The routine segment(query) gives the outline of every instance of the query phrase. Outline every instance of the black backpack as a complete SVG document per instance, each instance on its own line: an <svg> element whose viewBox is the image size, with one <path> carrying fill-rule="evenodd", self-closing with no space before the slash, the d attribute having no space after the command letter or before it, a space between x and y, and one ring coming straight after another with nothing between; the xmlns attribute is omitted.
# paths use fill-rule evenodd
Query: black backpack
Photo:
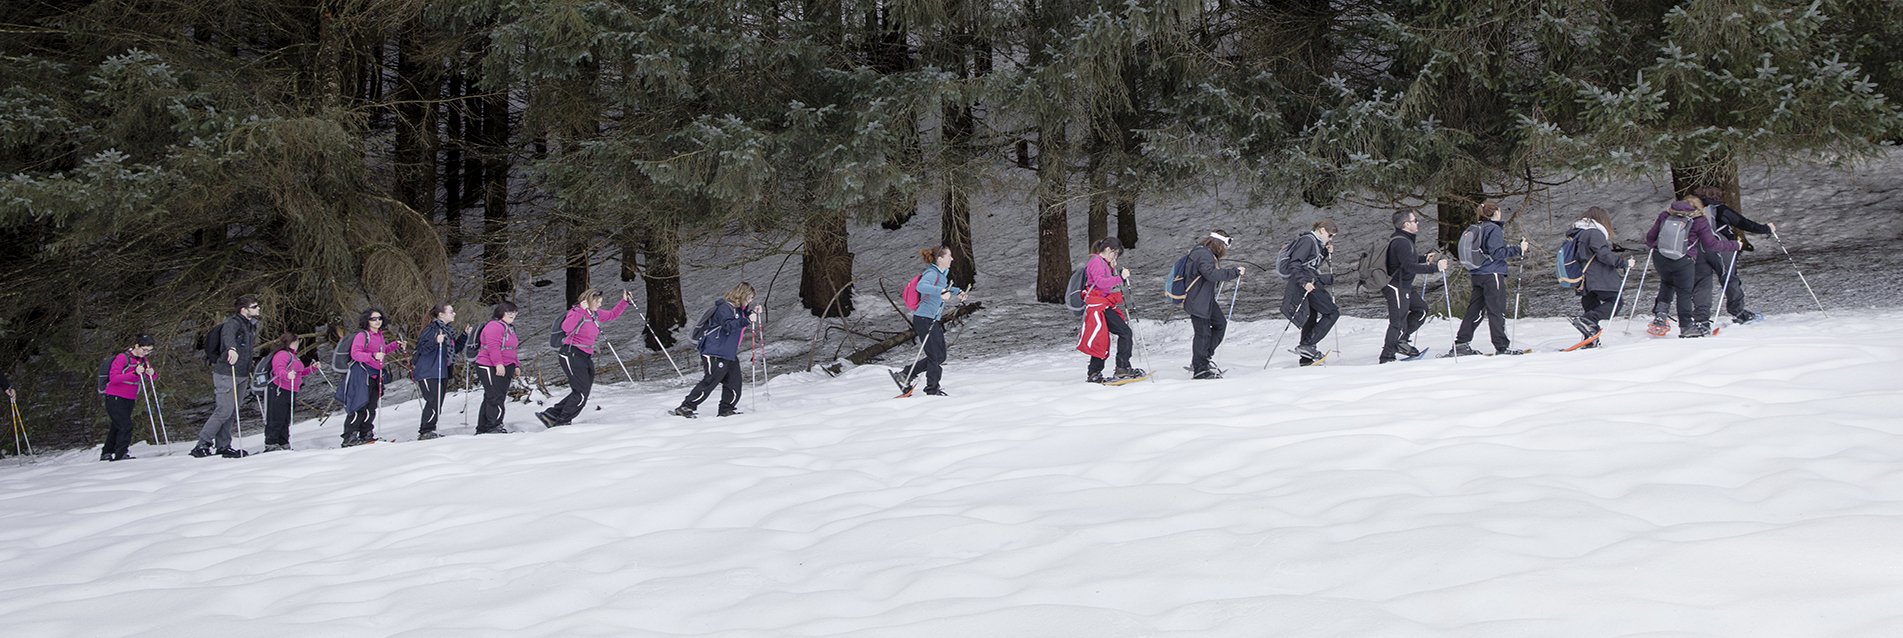
<svg viewBox="0 0 1903 638"><path fill-rule="evenodd" d="M271 360L275 358L275 352L261 361L265 364L260 366L255 366L251 374L250 389L252 393L264 393L271 384L273 374Z"/></svg>
<svg viewBox="0 0 1903 638"><path fill-rule="evenodd" d="M204 336L201 344L207 365L217 365L223 361L222 355L226 349L222 342L222 329L225 322L220 320Z"/></svg>
<svg viewBox="0 0 1903 638"><path fill-rule="evenodd" d="M559 349L564 345L567 334L564 330L563 325L568 311L564 311L556 317L549 336L549 347Z"/></svg>
<svg viewBox="0 0 1903 638"><path fill-rule="evenodd" d="M97 377L97 390L102 395L110 382L110 376L113 372L112 365L117 359L120 353L114 353L101 362Z"/></svg>
<svg viewBox="0 0 1903 638"><path fill-rule="evenodd" d="M1064 304L1074 315L1081 317L1087 308L1086 293L1086 270L1088 263L1087 259L1085 267L1078 267L1072 272L1067 285Z"/></svg>
<svg viewBox="0 0 1903 638"><path fill-rule="evenodd" d="M695 327L690 333L690 340L697 344L710 334L717 328L713 325L713 320L718 303L708 309L703 315Z"/></svg>
<svg viewBox="0 0 1903 638"><path fill-rule="evenodd" d="M340 340L334 347L331 360L331 366L334 371L341 373L348 373L354 362L351 356L351 351L356 335L362 333L353 333Z"/></svg>

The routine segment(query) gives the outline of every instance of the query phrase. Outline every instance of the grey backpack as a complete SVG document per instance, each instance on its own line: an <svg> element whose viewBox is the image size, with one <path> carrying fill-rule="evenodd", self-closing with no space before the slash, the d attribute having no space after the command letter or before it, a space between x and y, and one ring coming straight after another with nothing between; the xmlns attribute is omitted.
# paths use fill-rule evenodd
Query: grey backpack
<svg viewBox="0 0 1903 638"><path fill-rule="evenodd" d="M1668 259L1680 259L1686 256L1690 243L1690 227L1692 223L1692 218L1668 215L1660 224L1656 245L1658 253Z"/></svg>
<svg viewBox="0 0 1903 638"><path fill-rule="evenodd" d="M1457 249L1461 265L1471 271L1481 268L1490 260L1490 256L1484 249L1484 238L1487 224L1483 222L1471 226L1464 230L1460 236Z"/></svg>
<svg viewBox="0 0 1903 638"><path fill-rule="evenodd" d="M1086 295L1086 267L1079 267L1074 269L1069 279L1066 289L1064 305L1076 316L1081 317L1087 308Z"/></svg>

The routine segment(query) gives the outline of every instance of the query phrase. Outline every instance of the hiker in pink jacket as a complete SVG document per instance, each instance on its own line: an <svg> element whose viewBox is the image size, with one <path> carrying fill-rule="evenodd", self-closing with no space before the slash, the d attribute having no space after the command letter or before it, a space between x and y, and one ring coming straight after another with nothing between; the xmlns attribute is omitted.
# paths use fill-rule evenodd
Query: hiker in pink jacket
<svg viewBox="0 0 1903 638"><path fill-rule="evenodd" d="M384 387L383 369L388 355L400 350L405 346L403 341L386 342L385 331L387 316L381 308L373 307L364 311L359 320L360 331L351 337L350 356L352 364L340 391L347 415L343 430L343 448L374 442L374 422Z"/></svg>
<svg viewBox="0 0 1903 638"><path fill-rule="evenodd" d="M284 332L277 341L277 349L270 357L271 382L267 390L265 405L265 452L291 449L288 442L290 421L294 411L294 400L305 380L320 370L316 362L305 363L298 358L301 340L295 333Z"/></svg>
<svg viewBox="0 0 1903 638"><path fill-rule="evenodd" d="M517 351L519 339L513 327L518 311L516 304L506 301L496 304L492 310L492 319L480 329L476 346L478 350L475 360L484 390L475 434L501 434L509 432L503 425L507 392L518 369Z"/></svg>
<svg viewBox="0 0 1903 638"><path fill-rule="evenodd" d="M617 305L610 310L601 310L604 298L603 292L592 288L584 291L560 322L560 337L552 337L563 370L569 381L570 392L555 405L544 411L536 413L536 417L548 428L569 425L583 410L586 405L595 375L595 367L593 363L594 347L601 331L601 324L616 319L631 308L632 293L624 290Z"/></svg>
<svg viewBox="0 0 1903 638"><path fill-rule="evenodd" d="M154 349L156 341L148 335L139 335L127 350L115 355L105 370L105 384L100 390L109 422L109 430L102 448L100 460L105 461L129 460L128 448L132 439L132 415L135 399L140 393L140 384L156 377L147 358Z"/></svg>

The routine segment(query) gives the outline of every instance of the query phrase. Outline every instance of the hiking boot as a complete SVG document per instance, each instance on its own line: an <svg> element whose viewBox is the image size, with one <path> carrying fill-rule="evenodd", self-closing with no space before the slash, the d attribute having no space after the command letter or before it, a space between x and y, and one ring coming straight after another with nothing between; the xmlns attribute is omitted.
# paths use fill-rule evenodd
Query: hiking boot
<svg viewBox="0 0 1903 638"><path fill-rule="evenodd" d="M695 410L692 408L684 406L680 406L668 412L668 414L691 419L696 417Z"/></svg>
<svg viewBox="0 0 1903 638"><path fill-rule="evenodd" d="M211 456L214 453L209 445L197 445L188 453L195 458L203 458Z"/></svg>
<svg viewBox="0 0 1903 638"><path fill-rule="evenodd" d="M216 451L218 455L225 458L243 458L249 455L248 451L242 449L228 448L220 448Z"/></svg>
<svg viewBox="0 0 1903 638"><path fill-rule="evenodd" d="M1421 355L1421 350L1404 341L1397 344L1395 350L1396 354L1402 357L1415 357Z"/></svg>
<svg viewBox="0 0 1903 638"><path fill-rule="evenodd" d="M895 384L905 392L909 392L913 387L910 379L896 369L889 372Z"/></svg>
<svg viewBox="0 0 1903 638"><path fill-rule="evenodd" d="M1663 315L1656 316L1647 326L1647 333L1656 336L1663 336L1669 333L1671 326L1670 320Z"/></svg>
<svg viewBox="0 0 1903 638"><path fill-rule="evenodd" d="M1756 322L1764 317L1760 314L1747 310L1735 316L1736 323L1741 325Z"/></svg>
<svg viewBox="0 0 1903 638"><path fill-rule="evenodd" d="M110 461L116 461L131 460L136 458L125 452L117 452L111 456Z"/></svg>
<svg viewBox="0 0 1903 638"><path fill-rule="evenodd" d="M1323 354L1319 349L1312 345L1306 344L1302 344L1293 349L1294 353L1303 358L1314 360L1323 358Z"/></svg>
<svg viewBox="0 0 1903 638"><path fill-rule="evenodd" d="M361 437L353 435L345 436L340 446L345 448L357 446L366 443L367 441Z"/></svg>
<svg viewBox="0 0 1903 638"><path fill-rule="evenodd" d="M1582 339L1589 338L1598 332L1598 327L1591 321L1583 317L1573 317L1569 319L1572 326L1582 334Z"/></svg>
<svg viewBox="0 0 1903 638"><path fill-rule="evenodd" d="M725 417L745 414L741 411L734 408L726 408L722 407L717 412L717 417Z"/></svg>
<svg viewBox="0 0 1903 638"><path fill-rule="evenodd" d="M433 430L431 431L424 431L419 433L416 440L421 441L437 439L442 437L442 435Z"/></svg>
<svg viewBox="0 0 1903 638"><path fill-rule="evenodd" d="M925 388L925 394L933 396L950 396L941 388Z"/></svg>
<svg viewBox="0 0 1903 638"><path fill-rule="evenodd" d="M1199 380L1222 379L1223 375L1221 371L1212 367L1199 372L1195 372L1192 378Z"/></svg>
<svg viewBox="0 0 1903 638"><path fill-rule="evenodd" d="M1106 381L1100 372L1088 372L1086 379L1087 383L1100 384Z"/></svg>
<svg viewBox="0 0 1903 638"><path fill-rule="evenodd" d="M1146 376L1145 370L1134 368L1118 368L1114 374L1114 379L1127 379L1140 378Z"/></svg>
<svg viewBox="0 0 1903 638"><path fill-rule="evenodd" d="M1503 349L1498 350L1496 354L1501 355L1521 355L1529 353L1530 349L1525 349L1508 347Z"/></svg>
<svg viewBox="0 0 1903 638"><path fill-rule="evenodd" d="M288 445L278 444L268 444L263 448L262 452L266 453L280 451L287 451L291 449Z"/></svg>
<svg viewBox="0 0 1903 638"><path fill-rule="evenodd" d="M478 430L474 433L477 435L492 434L509 434L512 432L506 428L502 428L498 428L489 430Z"/></svg>
<svg viewBox="0 0 1903 638"><path fill-rule="evenodd" d="M560 427L567 424L558 422L544 411L535 413L534 416L548 428Z"/></svg>
<svg viewBox="0 0 1903 638"><path fill-rule="evenodd" d="M1683 325L1678 338L1697 338L1706 337L1711 335L1711 326L1710 322L1702 321L1696 321Z"/></svg>
<svg viewBox="0 0 1903 638"><path fill-rule="evenodd" d="M1477 356L1483 354L1473 349L1468 343L1455 343L1451 351L1452 356Z"/></svg>

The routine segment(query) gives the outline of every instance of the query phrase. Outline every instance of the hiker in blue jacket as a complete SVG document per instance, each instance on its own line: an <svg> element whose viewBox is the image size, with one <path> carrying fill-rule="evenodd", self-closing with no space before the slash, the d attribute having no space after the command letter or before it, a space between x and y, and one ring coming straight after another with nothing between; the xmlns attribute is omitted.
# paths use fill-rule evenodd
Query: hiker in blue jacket
<svg viewBox="0 0 1903 638"><path fill-rule="evenodd" d="M743 386L743 378L737 354L746 330L758 321L758 310L750 307L756 291L748 282L741 282L716 301L710 315L706 320L707 325L696 346L702 360L703 377L671 414L694 419L697 407L710 396L715 386L723 388L717 415L723 417L741 414L737 409Z"/></svg>
<svg viewBox="0 0 1903 638"><path fill-rule="evenodd" d="M940 245L919 250L920 259L927 265L914 286L920 302L911 316L915 338L923 340L921 346L922 357L900 371L893 372L894 378L907 393L911 392L916 377L922 372L926 377L925 394L937 396L948 396L941 387L942 365L948 355L941 319L945 303L955 297L961 302L968 300L968 292L950 284L949 269L954 259L948 247Z"/></svg>
<svg viewBox="0 0 1903 638"><path fill-rule="evenodd" d="M1463 265L1468 265L1472 286L1466 311L1455 339L1453 355L1461 356L1482 354L1469 345L1483 316L1488 322L1492 344L1497 354L1522 355L1526 350L1512 348L1506 329L1506 280L1509 269L1508 260L1523 256L1529 244L1524 237L1517 245L1506 244L1503 222L1504 212L1495 202L1483 202L1476 210L1478 234L1475 244L1476 255L1462 255Z"/></svg>

